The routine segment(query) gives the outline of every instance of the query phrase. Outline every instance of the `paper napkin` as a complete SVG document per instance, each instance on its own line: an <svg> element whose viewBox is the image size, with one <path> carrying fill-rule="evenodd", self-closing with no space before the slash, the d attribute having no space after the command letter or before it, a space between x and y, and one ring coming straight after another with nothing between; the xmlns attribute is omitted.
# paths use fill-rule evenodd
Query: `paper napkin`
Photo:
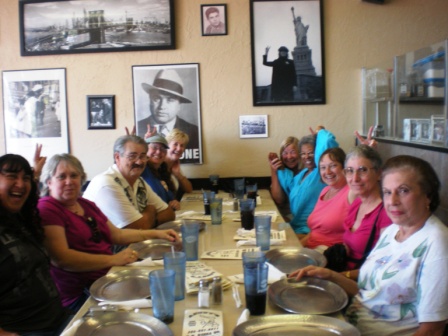
<svg viewBox="0 0 448 336"><path fill-rule="evenodd" d="M127 266L135 266L142 267L142 266L146 267L163 266L164 264L163 260L152 260L151 256L150 258L149 256L148 258L128 264Z"/></svg>
<svg viewBox="0 0 448 336"><path fill-rule="evenodd" d="M142 308L148 308L152 307L152 301L149 299L135 299L137 300L117 301L102 301L98 303L98 306L111 305L121 307Z"/></svg>

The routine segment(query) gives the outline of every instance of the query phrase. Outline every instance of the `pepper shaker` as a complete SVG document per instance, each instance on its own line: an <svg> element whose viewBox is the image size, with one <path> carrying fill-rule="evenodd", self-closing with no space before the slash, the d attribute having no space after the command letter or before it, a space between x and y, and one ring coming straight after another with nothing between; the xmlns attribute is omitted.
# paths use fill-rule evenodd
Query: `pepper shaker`
<svg viewBox="0 0 448 336"><path fill-rule="evenodd" d="M217 276L213 278L213 280L211 290L211 297L212 305L218 305L222 304L222 286L221 277Z"/></svg>

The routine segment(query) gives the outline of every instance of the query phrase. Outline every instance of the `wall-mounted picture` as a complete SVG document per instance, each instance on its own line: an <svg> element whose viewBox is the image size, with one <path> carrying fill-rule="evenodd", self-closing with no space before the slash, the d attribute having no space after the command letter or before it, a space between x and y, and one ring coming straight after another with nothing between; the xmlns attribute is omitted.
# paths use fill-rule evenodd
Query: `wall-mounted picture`
<svg viewBox="0 0 448 336"><path fill-rule="evenodd" d="M105 1L89 0L23 0L19 1L20 25L21 56L102 52L136 51L149 50L175 49L174 24L174 0L109 0Z"/></svg>
<svg viewBox="0 0 448 336"><path fill-rule="evenodd" d="M442 115L438 116L434 115L432 116L431 117L431 138L432 142L437 143L443 144L445 141L445 120L443 116Z"/></svg>
<svg viewBox="0 0 448 336"><path fill-rule="evenodd" d="M243 115L239 117L239 122L240 138L253 138L268 137L268 119L267 115Z"/></svg>
<svg viewBox="0 0 448 336"><path fill-rule="evenodd" d="M134 112L137 128L137 135L144 137L146 131L155 129L165 137L174 130L177 134L177 138L185 139L179 131L188 135L189 140L180 160L181 163L202 163L202 142L199 73L199 64L195 63L188 64L146 65L132 67L133 75Z"/></svg>
<svg viewBox="0 0 448 336"><path fill-rule="evenodd" d="M115 95L93 95L91 96L87 96L87 111L88 129L115 129Z"/></svg>
<svg viewBox="0 0 448 336"><path fill-rule="evenodd" d="M42 155L48 157L57 153L69 153L66 87L66 68L53 69L24 70L10 71L3 71L3 117L5 129L5 136L6 152L20 154L32 162L34 152L36 144L43 144Z"/></svg>
<svg viewBox="0 0 448 336"><path fill-rule="evenodd" d="M324 48L322 1L318 0L285 1L281 0L250 0L252 54L253 106L313 104L326 104L325 85Z"/></svg>
<svg viewBox="0 0 448 336"><path fill-rule="evenodd" d="M201 13L202 31L202 35L204 36L227 35L227 4L205 4L201 6Z"/></svg>

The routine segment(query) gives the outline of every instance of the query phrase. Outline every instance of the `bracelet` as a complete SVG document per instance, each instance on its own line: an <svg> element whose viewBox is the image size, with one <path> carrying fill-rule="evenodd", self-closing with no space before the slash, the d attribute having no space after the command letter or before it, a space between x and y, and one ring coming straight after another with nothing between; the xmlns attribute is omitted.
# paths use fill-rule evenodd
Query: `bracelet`
<svg viewBox="0 0 448 336"><path fill-rule="evenodd" d="M347 271L345 274L346 277L350 279L351 277L351 271Z"/></svg>

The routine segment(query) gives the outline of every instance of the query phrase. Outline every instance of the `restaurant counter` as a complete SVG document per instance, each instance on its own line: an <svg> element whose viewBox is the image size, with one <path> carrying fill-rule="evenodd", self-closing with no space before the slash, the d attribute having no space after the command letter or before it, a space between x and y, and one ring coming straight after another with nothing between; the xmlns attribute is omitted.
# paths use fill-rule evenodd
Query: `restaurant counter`
<svg viewBox="0 0 448 336"><path fill-rule="evenodd" d="M241 227L241 223L233 220L240 217L239 211L233 212L231 203L227 193L220 192L217 196L224 199L223 212L223 219L221 225L212 225L210 221L206 221L206 227L199 235L199 256L206 251L226 249L237 249L236 242L234 239L237 229ZM237 308L230 289L224 291L222 305L216 305L210 306L210 309L223 311L224 335L231 335L232 331L235 327L238 319L245 308L245 301L244 284L239 284L239 292L242 304L241 307ZM198 299L197 295L186 294L184 300L175 302L175 310L174 321L167 325L175 335L182 335L182 332L185 310L190 309L198 309ZM200 259L200 261L211 267L225 276L243 274L242 260L204 259ZM203 213L204 208L201 193L199 191L189 194L185 194L181 203L181 209L178 214L188 211L195 211ZM277 211L275 204L271 198L268 190L259 190L258 193L261 199L261 204L258 204L255 211ZM89 298L70 323L68 327L75 321L84 316L90 307L99 304L94 298ZM286 240L282 246L289 246L298 247L300 244L291 228L286 225ZM265 315L282 314L288 313L270 303L268 298L267 302ZM282 217L278 213L276 221L272 223L272 229L278 229L279 224L283 222ZM140 309L140 313L147 314L152 316L152 308L146 308ZM140 267L140 269L147 269L148 273L153 270L161 267L160 265L155 267ZM131 266L113 267L110 272L117 271ZM333 316L340 317L339 313L328 316ZM276 247L271 245L271 249Z"/></svg>

